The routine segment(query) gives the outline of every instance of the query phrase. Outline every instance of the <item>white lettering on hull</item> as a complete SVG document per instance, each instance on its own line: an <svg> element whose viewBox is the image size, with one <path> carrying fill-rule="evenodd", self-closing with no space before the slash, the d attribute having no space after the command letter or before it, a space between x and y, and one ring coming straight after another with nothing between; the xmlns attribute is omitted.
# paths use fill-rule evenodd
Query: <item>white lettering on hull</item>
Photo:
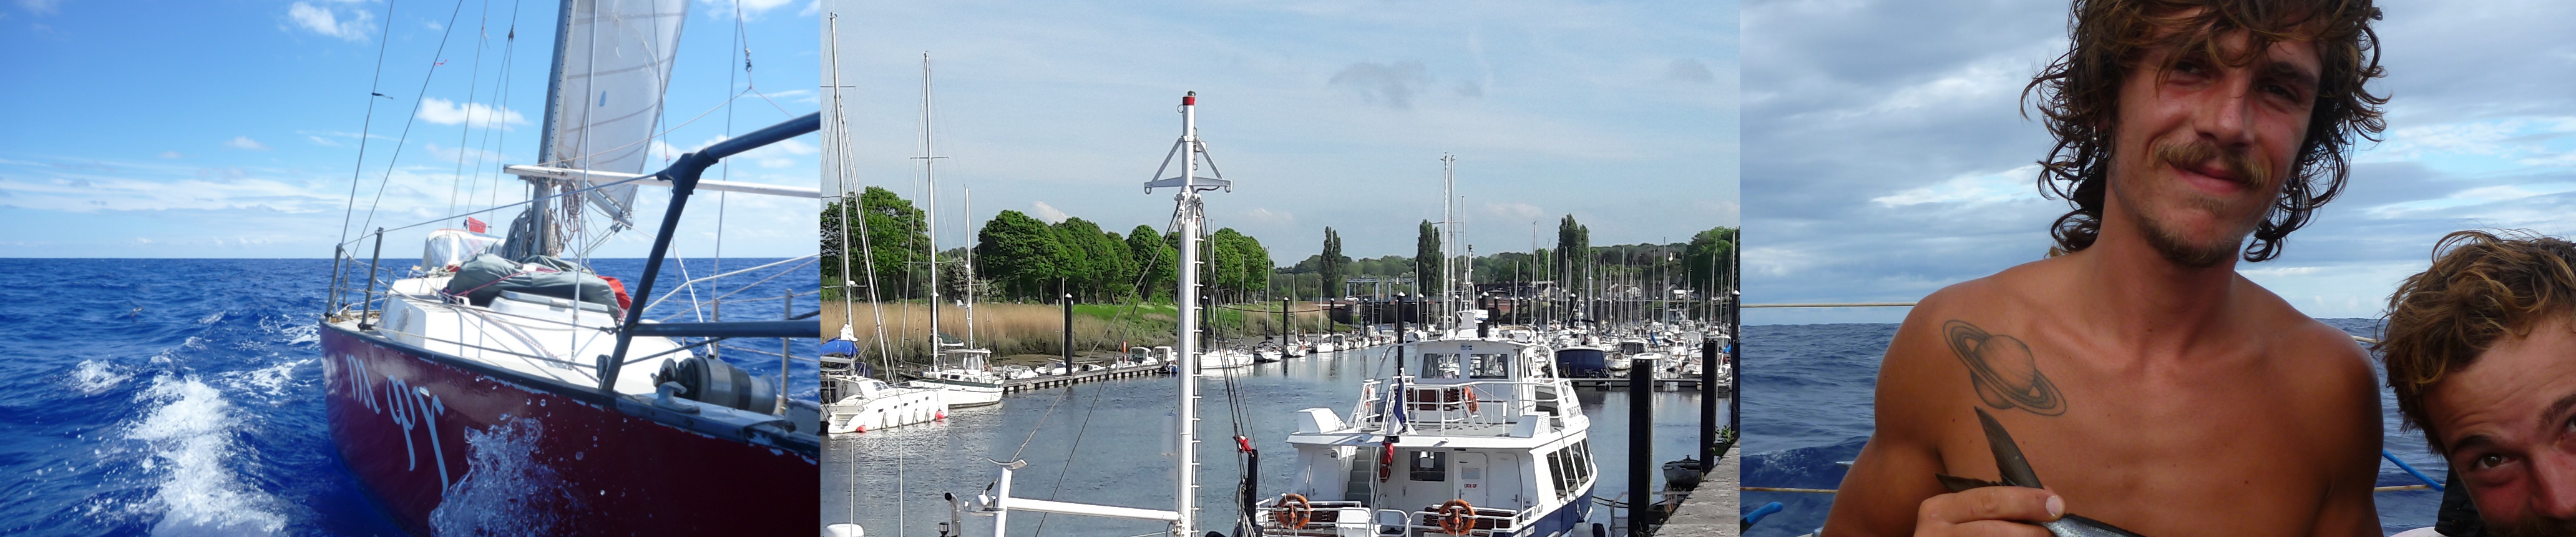
<svg viewBox="0 0 2576 537"><path fill-rule="evenodd" d="M376 377L370 374L365 359L357 355L342 355L341 360L350 375L351 396L360 400L375 413L388 416L393 423L402 430L408 471L420 471L418 447L414 437L414 429L425 429L433 463L444 489L453 482L445 462L441 437L438 426L438 417L446 412L442 398L429 393L426 386L414 386L407 380L386 375L382 377L382 401L380 405Z"/></svg>

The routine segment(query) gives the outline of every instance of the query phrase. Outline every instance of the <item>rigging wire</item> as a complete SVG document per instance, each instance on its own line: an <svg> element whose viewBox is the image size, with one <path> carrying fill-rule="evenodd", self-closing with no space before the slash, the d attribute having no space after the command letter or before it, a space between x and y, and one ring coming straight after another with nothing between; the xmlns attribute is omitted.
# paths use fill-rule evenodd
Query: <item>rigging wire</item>
<svg viewBox="0 0 2576 537"><path fill-rule="evenodd" d="M466 120L460 130L456 166L451 175L451 191L448 197L448 209L441 214L454 214L460 189L469 181L465 176L466 146L475 130L471 111L476 102L480 72L480 61L483 52L488 46L489 0L485 0L478 12L477 40L473 59L469 63L469 94L462 109L466 112ZM486 114L487 119L498 113L497 109L493 114ZM475 158L479 170L480 155Z"/></svg>
<svg viewBox="0 0 2576 537"><path fill-rule="evenodd" d="M365 165L365 153L371 138L372 114L375 104L374 97L385 97L381 92L381 74L393 20L391 16L396 0L387 0L385 19L387 23L379 33L379 53L370 86L370 95L367 99L368 104L359 137L358 159L353 167L351 187L344 209L344 220L338 242L347 243L350 228L347 224L354 218L355 197Z"/></svg>
<svg viewBox="0 0 2576 537"><path fill-rule="evenodd" d="M406 119L404 128L387 163L386 171L380 179L380 183L366 219L359 229L370 227L383 195L389 185L390 177L407 142L408 134L418 117L421 105L425 99L425 93L442 62L434 62L424 74L420 91L415 96L413 110ZM444 48L453 34L454 22L461 11L463 0L459 0L451 13L451 18L443 28L442 38L432 57L433 61L444 55ZM387 26L391 27L392 19L387 18ZM345 240L346 231L344 227L343 235ZM354 207L354 197L351 204Z"/></svg>
<svg viewBox="0 0 2576 537"><path fill-rule="evenodd" d="M488 118L483 140L474 145L481 152L476 155L476 167L465 198L470 205L476 193L483 191L483 179L488 171L491 175L491 190L484 205L497 205L498 183L503 175L497 168L485 168L483 157L490 156L497 160L501 157L500 150L506 146L506 128L502 125L508 106L510 93L505 89L510 87L512 69L515 64L515 28L520 10L520 1L513 0L511 21L505 34L505 50L493 92L500 104L499 112Z"/></svg>

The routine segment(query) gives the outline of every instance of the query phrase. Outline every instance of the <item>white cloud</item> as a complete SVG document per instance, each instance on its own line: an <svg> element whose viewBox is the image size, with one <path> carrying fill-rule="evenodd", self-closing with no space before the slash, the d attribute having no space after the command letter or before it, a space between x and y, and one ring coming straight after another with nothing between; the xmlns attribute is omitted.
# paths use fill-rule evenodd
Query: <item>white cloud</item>
<svg viewBox="0 0 2576 537"><path fill-rule="evenodd" d="M1032 201L1032 215L1049 223L1060 223L1068 218L1067 214L1042 201Z"/></svg>
<svg viewBox="0 0 2576 537"><path fill-rule="evenodd" d="M1330 84L1348 86L1360 93L1368 102L1382 104L1395 109L1407 109L1411 107L1412 96L1432 81L1424 64L1417 61L1403 61L1383 64L1370 62L1360 62L1349 65L1329 79Z"/></svg>
<svg viewBox="0 0 2576 537"><path fill-rule="evenodd" d="M367 32L373 28L372 14L365 11L352 9L347 19L342 20L332 9L298 1L290 6L287 16L295 26L326 36L357 42L367 41Z"/></svg>
<svg viewBox="0 0 2576 537"><path fill-rule="evenodd" d="M669 144L660 139L650 140L648 158L661 162L673 161L685 152Z"/></svg>
<svg viewBox="0 0 2576 537"><path fill-rule="evenodd" d="M245 136L238 136L223 143L225 146L239 149L264 151L270 149L269 147Z"/></svg>
<svg viewBox="0 0 2576 537"><path fill-rule="evenodd" d="M33 14L40 15L50 15L58 12L58 6L61 0L18 0L17 3L23 8Z"/></svg>
<svg viewBox="0 0 2576 537"><path fill-rule="evenodd" d="M467 147L461 148L441 146L435 143L427 143L424 148L437 158L451 162L471 164L499 162L503 156L499 153L478 148Z"/></svg>
<svg viewBox="0 0 2576 537"><path fill-rule="evenodd" d="M504 108L498 108L478 103L459 104L445 99L430 97L423 100L422 108L418 115L419 119L442 125L454 125L470 123L478 126L521 124L527 124L525 118L518 112Z"/></svg>
<svg viewBox="0 0 2576 537"><path fill-rule="evenodd" d="M773 9L793 3L795 0L700 0L701 5L708 6L702 11L721 20L731 17L737 5L745 19L755 19ZM806 12L799 12L803 14L819 11L819 7L809 5Z"/></svg>
<svg viewBox="0 0 2576 537"><path fill-rule="evenodd" d="M819 102L816 90L804 89L777 91L762 92L770 99L790 102L814 104Z"/></svg>
<svg viewBox="0 0 2576 537"><path fill-rule="evenodd" d="M1930 203L1959 203L1976 204L2033 199L2039 198L2036 182L2038 167L2034 164L1994 173L1960 175L1932 186L1921 187L1871 199L1882 206L1894 207Z"/></svg>
<svg viewBox="0 0 2576 537"><path fill-rule="evenodd" d="M2401 127L2389 129L2384 143L2360 153L2355 160L2362 162L2387 162L2420 161L2437 167L2483 169L2522 166L2550 167L2576 165L2576 151L2570 151L2565 141L2576 138L2576 117L2552 116L2491 119Z"/></svg>
<svg viewBox="0 0 2576 537"><path fill-rule="evenodd" d="M1293 224L1295 220L1293 213L1285 210L1273 210L1266 208L1255 208L1247 212L1240 214L1244 219L1257 224L1265 224L1275 226L1281 226Z"/></svg>
<svg viewBox="0 0 2576 537"><path fill-rule="evenodd" d="M284 213L321 213L338 211L345 201L329 193L271 179L225 180L219 178L160 181L93 177L77 180L26 181L15 179L0 179L0 189L8 192L11 206L77 213L136 210L206 210L247 209Z"/></svg>
<svg viewBox="0 0 2576 537"><path fill-rule="evenodd" d="M1534 205L1517 202L1505 202L1501 203L1487 203L1484 208L1488 213L1506 218L1519 219L1529 219L1541 217L1545 214L1544 210Z"/></svg>
<svg viewBox="0 0 2576 537"><path fill-rule="evenodd" d="M174 151L164 151L158 155L159 158L170 159L176 159L185 157L181 153Z"/></svg>

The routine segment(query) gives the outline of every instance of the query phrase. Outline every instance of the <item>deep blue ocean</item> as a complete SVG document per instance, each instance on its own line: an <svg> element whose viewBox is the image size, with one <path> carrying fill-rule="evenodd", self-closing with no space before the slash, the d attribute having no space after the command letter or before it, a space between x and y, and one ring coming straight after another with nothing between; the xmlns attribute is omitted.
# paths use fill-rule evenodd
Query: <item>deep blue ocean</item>
<svg viewBox="0 0 2576 537"><path fill-rule="evenodd" d="M0 339L9 353L0 370L0 476L0 535L400 535L338 460L325 420L317 328L332 264L328 259L0 259ZM768 297L806 291L793 307L799 313L814 311L819 280L812 265L792 263L752 273L719 290L696 288L700 300L776 274L733 298ZM679 284L679 262L666 263L658 289L684 293L648 312L650 317L687 313L692 303ZM726 351L724 360L765 378L778 377L778 357ZM790 370L791 396L813 401L817 394L815 363L800 360ZM729 305L726 320L777 319L781 304L772 300ZM594 259L594 269L634 284L645 263L640 259ZM691 276L712 275L717 259L687 261ZM775 259L724 259L727 271L753 267ZM776 353L775 339L727 343ZM796 340L796 355L813 357L815 340Z"/></svg>
<svg viewBox="0 0 2576 537"><path fill-rule="evenodd" d="M1854 460L1872 430L1872 399L1879 361L1897 329L1897 324L1747 325L1744 332L1743 486L1836 489L1846 470L1837 462ZM1745 532L1746 537L1787 537L1811 532L1823 524L1832 501L1826 494L1745 491L1741 506L1748 512L1768 502L1781 502L1787 508ZM2441 493L2427 490L2378 493L2375 497L2385 534L2433 524ZM2384 449L2438 480L2448 465L2426 450L2420 431L2402 430L2393 397L2383 388ZM2374 319L2322 319L2326 323L2356 335L2375 338L2379 323ZM2378 482L2381 486L2421 484L2419 480L2383 459Z"/></svg>

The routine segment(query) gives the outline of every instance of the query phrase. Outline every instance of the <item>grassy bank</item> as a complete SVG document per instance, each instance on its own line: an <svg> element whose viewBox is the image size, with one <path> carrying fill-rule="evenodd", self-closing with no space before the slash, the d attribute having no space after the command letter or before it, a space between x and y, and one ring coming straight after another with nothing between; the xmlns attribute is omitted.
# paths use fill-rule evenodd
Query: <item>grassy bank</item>
<svg viewBox="0 0 2576 537"><path fill-rule="evenodd" d="M1040 354L1059 355L1063 352L1064 316L1060 305L985 302L974 307L970 334L968 313L960 307L939 307L941 330L953 336L970 339L975 346L991 349L996 356ZM1116 305L1112 304L1077 304L1074 309L1073 344L1076 355L1114 354L1129 346L1171 346L1176 336L1177 309L1169 304ZM850 303L852 329L864 354L877 355L879 324L895 355L917 362L927 359L930 347L928 307L922 302ZM1279 303L1233 305L1207 310L1218 337L1229 341L1241 339L1255 340L1280 331ZM1332 322L1311 303L1292 303L1291 332L1301 329L1310 334L1348 328ZM822 322L828 338L843 325L843 306L831 303L822 309Z"/></svg>

